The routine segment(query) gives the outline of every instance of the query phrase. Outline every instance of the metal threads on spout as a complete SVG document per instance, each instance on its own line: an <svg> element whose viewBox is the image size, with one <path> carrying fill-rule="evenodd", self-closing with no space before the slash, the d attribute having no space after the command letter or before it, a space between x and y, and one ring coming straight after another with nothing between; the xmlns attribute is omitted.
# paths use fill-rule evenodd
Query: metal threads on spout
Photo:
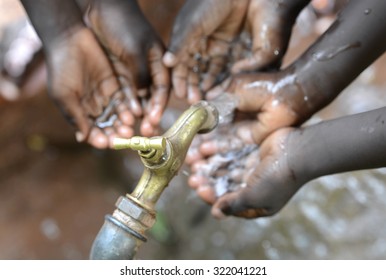
<svg viewBox="0 0 386 280"><path fill-rule="evenodd" d="M155 150L164 151L166 146L166 139L163 137L155 137L149 138L137 136L135 136L129 139L118 138L114 138L113 145L115 149L127 149L129 148L137 151L141 151L146 152L146 151Z"/></svg>

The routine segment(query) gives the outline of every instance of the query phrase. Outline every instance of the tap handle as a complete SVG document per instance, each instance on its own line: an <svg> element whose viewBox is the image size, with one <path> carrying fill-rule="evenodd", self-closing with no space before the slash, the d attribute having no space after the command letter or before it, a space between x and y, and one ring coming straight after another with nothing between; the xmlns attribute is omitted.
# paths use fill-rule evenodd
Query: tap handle
<svg viewBox="0 0 386 280"><path fill-rule="evenodd" d="M114 149L127 149L129 148L133 150L145 152L149 151L154 150L164 151L166 146L166 140L164 137L158 136L150 138L137 136L135 136L129 139L119 138L115 138L113 142Z"/></svg>

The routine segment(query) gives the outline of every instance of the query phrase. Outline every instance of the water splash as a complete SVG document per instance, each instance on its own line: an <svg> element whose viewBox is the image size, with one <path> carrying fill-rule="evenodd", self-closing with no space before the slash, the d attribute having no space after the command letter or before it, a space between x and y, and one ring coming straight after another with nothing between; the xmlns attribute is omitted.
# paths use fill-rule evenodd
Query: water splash
<svg viewBox="0 0 386 280"><path fill-rule="evenodd" d="M119 99L114 99L113 101L109 103L100 116L96 119L95 124L98 127L102 129L104 128L113 126L114 123L117 119L118 118L116 114L113 114L113 110L114 110L116 105L120 102Z"/></svg>
<svg viewBox="0 0 386 280"><path fill-rule="evenodd" d="M239 102L236 96L232 94L228 93L224 93L209 102L216 107L219 113L219 124L228 124L232 122L234 117L234 113L237 107Z"/></svg>

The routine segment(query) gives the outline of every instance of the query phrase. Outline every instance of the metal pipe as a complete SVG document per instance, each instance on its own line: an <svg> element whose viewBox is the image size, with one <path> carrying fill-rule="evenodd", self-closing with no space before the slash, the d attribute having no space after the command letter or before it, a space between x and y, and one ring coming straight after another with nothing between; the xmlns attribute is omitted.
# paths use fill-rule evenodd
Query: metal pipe
<svg viewBox="0 0 386 280"><path fill-rule="evenodd" d="M137 150L145 167L144 171L136 187L132 193L118 199L113 216L107 215L104 223L93 244L90 256L91 259L133 259L138 248L146 239L145 232L154 225L156 216L155 205L164 190L183 164L189 147L196 133L207 133L216 127L218 123L218 111L214 106L205 101L201 101L184 112L169 130L161 137L146 138L137 136L130 139L117 139L115 143L116 149L129 148Z"/></svg>

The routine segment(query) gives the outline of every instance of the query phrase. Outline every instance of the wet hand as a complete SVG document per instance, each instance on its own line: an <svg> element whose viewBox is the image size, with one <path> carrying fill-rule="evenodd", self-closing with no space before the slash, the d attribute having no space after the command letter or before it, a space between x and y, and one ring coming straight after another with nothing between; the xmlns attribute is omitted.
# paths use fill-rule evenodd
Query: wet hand
<svg viewBox="0 0 386 280"><path fill-rule="evenodd" d="M238 101L237 109L236 113L250 120L255 120L248 123L249 129L251 132L254 143L259 144L271 133L280 128L300 124L310 117L314 112L308 103L307 98L303 92L301 86L297 84L296 77L291 71L283 70L283 71L264 73L239 74L232 77L208 92L207 99L214 99L219 96L224 94L224 92L233 94Z"/></svg>
<svg viewBox="0 0 386 280"><path fill-rule="evenodd" d="M285 55L290 39L292 28L299 12L291 12L289 6L278 1L264 0L251 0L248 9L246 17L246 29L252 36L252 43L250 55L236 62L232 67L232 73L239 73L245 71L249 71L258 70L264 68L279 68L283 57Z"/></svg>
<svg viewBox="0 0 386 280"><path fill-rule="evenodd" d="M295 16L285 12L288 8L284 5L280 5L275 1L262 0L238 1L227 0L195 1L189 0L179 14L176 20L169 49L163 59L165 65L173 68L172 81L175 93L179 98L186 98L190 103L194 103L201 99L203 94L221 80L229 69L229 64L234 65L230 68L235 73L247 70L254 70L268 67L279 66L287 48L290 35ZM248 57L239 54L245 52L245 48L238 52L241 31L243 30L244 24L253 36Z"/></svg>
<svg viewBox="0 0 386 280"><path fill-rule="evenodd" d="M227 58L231 44L241 29L248 8L249 0L228 0L224 1L214 0L188 0L178 15L174 24L171 42L163 59L165 65L173 68L172 79L175 95L180 98L187 98L188 102L192 104L202 99L201 91L205 91L213 85L221 72L223 72L227 62ZM206 74L201 78L201 72Z"/></svg>
<svg viewBox="0 0 386 280"><path fill-rule="evenodd" d="M59 106L67 118L77 127L78 131L76 137L78 141L85 141L98 148L106 148L111 146L112 139L116 136L125 137L129 137L133 134L131 126L133 125L133 118L125 110L121 110L114 120L111 128L101 128L96 125L96 121L103 111L113 99L121 99L122 95L118 81L110 65L108 60L91 31L84 27L78 27L59 39L52 43L47 51L48 74L50 95Z"/></svg>
<svg viewBox="0 0 386 280"><path fill-rule="evenodd" d="M126 106L128 111L135 117L143 117L140 129L142 134L146 136L154 135L156 129L160 121L167 102L170 83L169 70L162 64L162 57L164 53L164 48L163 44L153 29L147 21L135 1L124 1L120 0L108 1L93 0L86 15L88 24L96 35L106 51L112 63L114 71L118 75L120 84L123 90L125 97L122 107Z"/></svg>
<svg viewBox="0 0 386 280"><path fill-rule="evenodd" d="M254 218L273 215L280 210L305 182L299 178L295 178L288 164L288 140L293 130L288 128L279 130L270 135L258 148L254 143L248 128L245 123L237 127L237 132L223 134L211 139L205 139L198 148L203 158L192 165L192 174L189 179L190 186L195 189L201 198L212 205L212 213L217 219L230 215L247 218Z"/></svg>

